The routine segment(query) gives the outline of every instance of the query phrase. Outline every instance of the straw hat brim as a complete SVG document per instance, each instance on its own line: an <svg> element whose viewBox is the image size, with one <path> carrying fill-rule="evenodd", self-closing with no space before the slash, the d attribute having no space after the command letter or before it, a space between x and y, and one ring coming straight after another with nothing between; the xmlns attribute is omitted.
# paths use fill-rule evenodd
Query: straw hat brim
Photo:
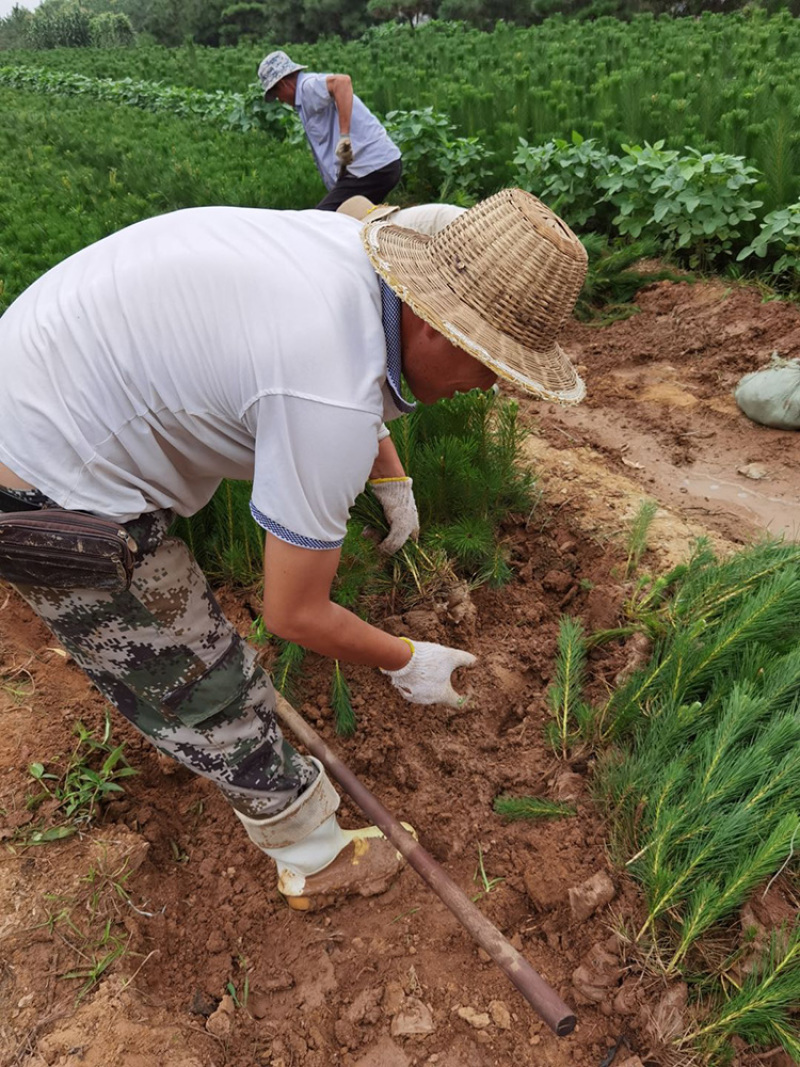
<svg viewBox="0 0 800 1067"><path fill-rule="evenodd" d="M373 222L388 217L400 210L398 206L385 204L375 204L366 197L360 195L356 195L347 199L336 209L337 213L344 214L363 222Z"/></svg>
<svg viewBox="0 0 800 1067"><path fill-rule="evenodd" d="M425 250L432 238L381 220L368 221L361 232L364 246L373 266L390 287L412 311L457 346L491 369L501 377L542 398L566 404L578 404L586 394L585 384L576 371L567 354L555 340L545 350L532 350L495 328L454 292L443 277L426 262ZM527 367L527 374L520 370L520 366Z"/></svg>

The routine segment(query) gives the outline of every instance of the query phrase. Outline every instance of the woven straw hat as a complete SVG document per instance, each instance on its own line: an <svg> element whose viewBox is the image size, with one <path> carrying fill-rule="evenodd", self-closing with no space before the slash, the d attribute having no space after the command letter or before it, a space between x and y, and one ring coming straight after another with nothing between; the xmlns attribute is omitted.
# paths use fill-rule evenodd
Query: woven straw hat
<svg viewBox="0 0 800 1067"><path fill-rule="evenodd" d="M342 213L361 221L375 221L395 213L400 209L396 206L385 204L375 204L366 197L360 195L356 195L347 199L336 209L338 213Z"/></svg>
<svg viewBox="0 0 800 1067"><path fill-rule="evenodd" d="M361 234L373 266L411 310L462 349L506 379L543 398L573 404L584 398L586 388L557 340L582 288L588 259L582 244L566 224L534 196L514 188L502 191L471 208L433 236L416 233L385 220L367 222Z"/></svg>

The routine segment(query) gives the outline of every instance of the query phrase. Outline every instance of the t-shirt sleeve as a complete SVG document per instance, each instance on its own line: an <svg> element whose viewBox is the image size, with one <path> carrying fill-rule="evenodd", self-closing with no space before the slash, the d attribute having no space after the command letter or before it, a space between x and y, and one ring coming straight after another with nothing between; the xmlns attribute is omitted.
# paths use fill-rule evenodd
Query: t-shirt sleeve
<svg viewBox="0 0 800 1067"><path fill-rule="evenodd" d="M334 104L327 87L327 74L308 74L301 81L301 101L303 109L309 114L315 114L323 111Z"/></svg>
<svg viewBox="0 0 800 1067"><path fill-rule="evenodd" d="M250 416L256 423L255 463L251 510L256 522L280 539L305 548L324 550L340 548L345 536L349 510L366 483L377 452L377 432L381 418L369 413L292 396L277 395L260 398Z"/></svg>

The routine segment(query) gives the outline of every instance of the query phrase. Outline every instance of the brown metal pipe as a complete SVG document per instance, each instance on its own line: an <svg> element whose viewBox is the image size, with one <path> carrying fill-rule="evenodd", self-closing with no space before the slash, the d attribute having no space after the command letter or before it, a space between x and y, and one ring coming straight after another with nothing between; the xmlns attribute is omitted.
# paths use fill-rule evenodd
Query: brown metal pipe
<svg viewBox="0 0 800 1067"><path fill-rule="evenodd" d="M507 976L531 1006L558 1036L566 1036L573 1031L577 1020L571 1009L456 885L433 858L358 779L281 695L277 694L277 715L285 725L325 767L330 774L395 847Z"/></svg>

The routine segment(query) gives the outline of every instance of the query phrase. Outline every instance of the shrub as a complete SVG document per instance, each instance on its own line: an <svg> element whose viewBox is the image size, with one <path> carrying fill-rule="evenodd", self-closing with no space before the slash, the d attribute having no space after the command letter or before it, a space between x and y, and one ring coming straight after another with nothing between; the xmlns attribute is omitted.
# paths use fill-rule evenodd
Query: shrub
<svg viewBox="0 0 800 1067"><path fill-rule="evenodd" d="M424 197L434 196L438 199L464 204L473 202L481 192L483 183L489 172L487 164L489 153L476 137L454 137L455 129L447 115L437 112L430 106L419 110L388 112L385 119L386 129L402 153L405 171L405 182L410 193Z"/></svg>
<svg viewBox="0 0 800 1067"><path fill-rule="evenodd" d="M754 209L761 206L761 201L745 199L747 188L755 184L757 171L746 163L743 157L716 153L703 153L688 147L684 156L673 150L663 150L663 140L650 145L622 145L624 155L611 173L598 179L598 184L619 212L612 222L623 235L660 237L669 249L688 252L691 265L708 264L721 253L730 251L734 239L740 235L739 224L755 218Z"/></svg>
<svg viewBox="0 0 800 1067"><path fill-rule="evenodd" d="M516 169L513 176L514 183L537 196L574 227L581 227L598 214L598 202L600 198L598 179L608 174L620 161L594 139L585 139L574 130L569 141L558 139L539 145L531 145L524 138L520 138L512 163Z"/></svg>
<svg viewBox="0 0 800 1067"><path fill-rule="evenodd" d="M759 234L751 244L742 249L737 258L739 262L753 255L763 258L769 253L778 257L773 263L771 269L775 275L788 274L796 277L800 275L800 201L770 213L764 218Z"/></svg>
<svg viewBox="0 0 800 1067"><path fill-rule="evenodd" d="M135 40L135 34L128 16L124 14L107 11L91 18L89 24L89 33L91 44L98 48L121 47L131 46Z"/></svg>

